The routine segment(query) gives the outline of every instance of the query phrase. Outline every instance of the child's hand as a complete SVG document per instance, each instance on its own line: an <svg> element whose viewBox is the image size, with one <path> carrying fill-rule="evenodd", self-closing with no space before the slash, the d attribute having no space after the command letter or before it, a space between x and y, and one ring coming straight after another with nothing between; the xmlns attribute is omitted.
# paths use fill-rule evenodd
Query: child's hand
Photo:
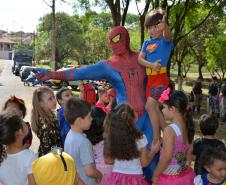
<svg viewBox="0 0 226 185"><path fill-rule="evenodd" d="M84 85L83 81L80 81L79 84L79 88L80 92L84 92Z"/></svg>
<svg viewBox="0 0 226 185"><path fill-rule="evenodd" d="M98 174L96 179L97 183L100 183L102 179L102 175L103 176L101 172L98 171Z"/></svg>
<svg viewBox="0 0 226 185"><path fill-rule="evenodd" d="M166 15L164 15L162 19L158 25L159 30L164 30L166 25Z"/></svg>
<svg viewBox="0 0 226 185"><path fill-rule="evenodd" d="M161 60L157 60L153 63L149 63L151 64L151 68L157 71L160 71L161 67L161 62L160 64Z"/></svg>
<svg viewBox="0 0 226 185"><path fill-rule="evenodd" d="M153 173L152 180L152 185L158 185L158 176L157 176L154 174Z"/></svg>
<svg viewBox="0 0 226 185"><path fill-rule="evenodd" d="M160 140L156 141L158 142L152 143L151 148L151 153L152 151L155 155L160 149L160 147L161 143Z"/></svg>

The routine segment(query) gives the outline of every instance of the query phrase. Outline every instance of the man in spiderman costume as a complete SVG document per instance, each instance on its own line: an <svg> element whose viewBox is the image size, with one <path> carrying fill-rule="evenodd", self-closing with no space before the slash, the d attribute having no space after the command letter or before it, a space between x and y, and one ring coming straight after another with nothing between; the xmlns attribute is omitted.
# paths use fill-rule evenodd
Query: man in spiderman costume
<svg viewBox="0 0 226 185"><path fill-rule="evenodd" d="M118 26L113 28L109 35L109 43L110 47L114 54L113 56L106 60L102 60L95 64L75 69L69 69L62 71L54 72L38 71L41 73L36 77L41 81L49 79L70 80L106 80L113 85L116 92L116 98L118 104L127 102L132 105L134 109L138 116L138 120L136 124L137 129L141 130L146 136L148 140L148 145L149 149L152 142L152 129L150 120L148 114L145 110L146 97L145 96L145 69L137 63L139 53L133 52L130 48L130 38L128 32L126 28L122 26ZM154 170L158 161L158 156L156 156L149 166L144 169L144 173L147 180L150 181L151 179L152 173Z"/></svg>

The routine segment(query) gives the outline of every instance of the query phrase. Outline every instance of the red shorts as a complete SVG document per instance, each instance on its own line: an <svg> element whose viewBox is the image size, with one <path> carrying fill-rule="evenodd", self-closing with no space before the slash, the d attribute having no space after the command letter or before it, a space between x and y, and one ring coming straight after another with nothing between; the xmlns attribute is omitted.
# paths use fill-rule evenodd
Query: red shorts
<svg viewBox="0 0 226 185"><path fill-rule="evenodd" d="M146 97L149 97L150 96L158 100L158 99L163 91L168 87L169 83L169 79L166 73L162 73L164 74L150 75L148 75L147 78L146 93Z"/></svg>

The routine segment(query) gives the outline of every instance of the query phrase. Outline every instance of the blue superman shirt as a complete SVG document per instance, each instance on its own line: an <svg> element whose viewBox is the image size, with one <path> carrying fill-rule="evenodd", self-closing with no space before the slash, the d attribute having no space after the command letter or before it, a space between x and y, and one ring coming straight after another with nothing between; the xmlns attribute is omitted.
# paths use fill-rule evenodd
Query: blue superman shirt
<svg viewBox="0 0 226 185"><path fill-rule="evenodd" d="M144 41L143 45L142 46L141 52L145 53L146 55L146 60L149 62L154 62L157 60L161 60L161 65L162 67L166 67L172 50L173 48L173 42L171 39L168 43L163 36L160 38L156 38L158 39L151 38L148 40Z"/></svg>

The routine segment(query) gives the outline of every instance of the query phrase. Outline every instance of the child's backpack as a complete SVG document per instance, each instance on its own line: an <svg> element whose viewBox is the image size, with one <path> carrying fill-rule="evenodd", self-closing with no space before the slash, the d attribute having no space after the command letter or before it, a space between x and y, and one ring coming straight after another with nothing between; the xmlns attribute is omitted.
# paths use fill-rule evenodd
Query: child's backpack
<svg viewBox="0 0 226 185"><path fill-rule="evenodd" d="M87 83L85 84L83 84L84 90L84 99L92 105L95 105L96 103L96 95L97 97L95 89L91 84Z"/></svg>

